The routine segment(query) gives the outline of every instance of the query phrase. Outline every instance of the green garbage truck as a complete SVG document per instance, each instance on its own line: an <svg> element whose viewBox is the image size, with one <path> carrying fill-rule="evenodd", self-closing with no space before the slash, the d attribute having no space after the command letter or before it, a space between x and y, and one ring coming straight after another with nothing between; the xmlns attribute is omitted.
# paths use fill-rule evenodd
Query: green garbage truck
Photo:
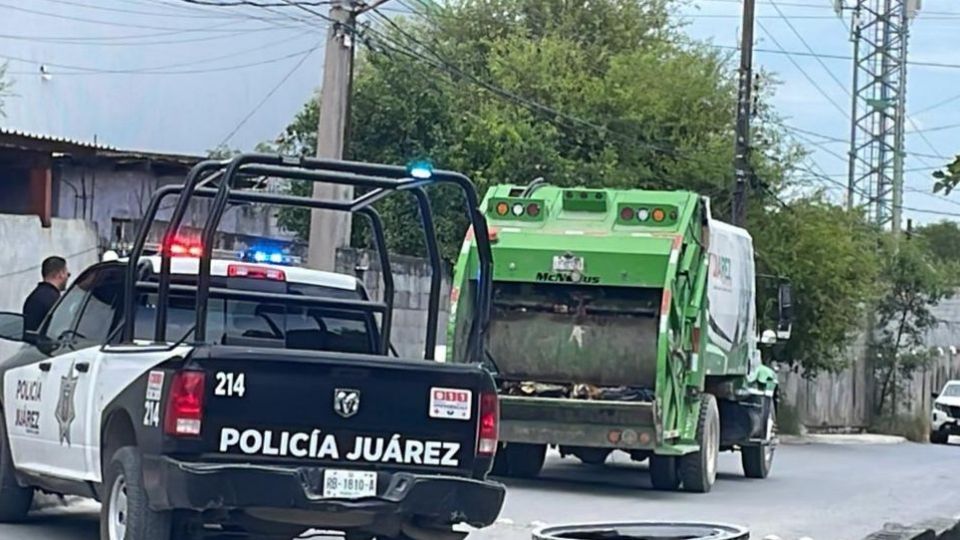
<svg viewBox="0 0 960 540"><path fill-rule="evenodd" d="M753 242L747 231L711 218L709 199L691 192L669 191L563 188L536 181L527 186L501 185L489 189L480 208L488 221L493 254L493 297L487 326L482 330L485 361L496 376L501 408L500 442L495 473L534 478L543 466L548 446L589 464L602 464L613 451L623 451L636 461L649 460L652 486L657 489L708 492L716 480L719 451L740 451L745 476L764 479L770 472L776 443L775 418L778 382L776 371L763 363L762 351L789 337L792 306L789 282L764 280L766 305L758 309ZM478 259L472 231L468 230L454 270L445 361L468 362L465 346L473 313ZM761 329L757 319L770 319L770 326Z"/></svg>

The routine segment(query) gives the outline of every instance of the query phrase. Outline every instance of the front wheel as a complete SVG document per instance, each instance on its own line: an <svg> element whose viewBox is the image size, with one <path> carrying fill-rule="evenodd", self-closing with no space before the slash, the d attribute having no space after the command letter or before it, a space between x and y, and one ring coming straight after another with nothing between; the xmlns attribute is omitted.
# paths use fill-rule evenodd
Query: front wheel
<svg viewBox="0 0 960 540"><path fill-rule="evenodd" d="M172 524L172 516L170 512L157 512L149 510L147 496L142 483L142 461L136 448L127 446L117 449L105 470L104 478L105 496L101 511L100 528L100 540L171 540Z"/></svg>
<svg viewBox="0 0 960 540"><path fill-rule="evenodd" d="M745 446L741 448L741 461L745 476L749 478L760 479L767 478L772 468L772 464L775 450L774 442L774 438L776 434L775 409L772 399L767 414L766 422L765 443L761 445Z"/></svg>
<svg viewBox="0 0 960 540"><path fill-rule="evenodd" d="M930 436L930 442L934 444L947 444L949 439L949 434L945 432L937 430L938 431L931 431Z"/></svg>
<svg viewBox="0 0 960 540"><path fill-rule="evenodd" d="M2 417L2 411L0 411L0 522L14 522L22 520L27 514L32 503L34 495L34 489L20 486L17 482L6 430Z"/></svg>

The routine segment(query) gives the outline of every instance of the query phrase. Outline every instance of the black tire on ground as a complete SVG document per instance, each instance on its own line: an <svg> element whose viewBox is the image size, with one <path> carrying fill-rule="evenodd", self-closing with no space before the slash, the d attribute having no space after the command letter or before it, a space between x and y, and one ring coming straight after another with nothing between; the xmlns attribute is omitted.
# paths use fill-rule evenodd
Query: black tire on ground
<svg viewBox="0 0 960 540"><path fill-rule="evenodd" d="M689 492L706 493L710 491L716 479L720 439L720 428L718 407L714 396L702 393L700 411L697 427L696 438L700 450L696 452L682 456L679 460L679 473L684 490Z"/></svg>
<svg viewBox="0 0 960 540"><path fill-rule="evenodd" d="M519 478L534 478L538 476L544 464L546 451L546 445L519 443L508 443L505 448L505 452L507 471L509 476Z"/></svg>
<svg viewBox="0 0 960 540"><path fill-rule="evenodd" d="M947 444L949 440L949 434L938 430L939 431L930 431L930 442L934 444Z"/></svg>
<svg viewBox="0 0 960 540"><path fill-rule="evenodd" d="M680 478L678 472L677 457L671 456L651 455L649 459L649 468L651 476L651 482L654 489L662 491L672 491L677 490L680 486Z"/></svg>
<svg viewBox="0 0 960 540"><path fill-rule="evenodd" d="M508 475L507 455L505 447L502 443L499 444L492 468L489 474L495 476L504 477Z"/></svg>
<svg viewBox="0 0 960 540"><path fill-rule="evenodd" d="M5 423L2 419L2 411L0 411L0 522L14 522L22 520L27 514L32 503L34 493L33 489L20 486L17 482L6 430Z"/></svg>
<svg viewBox="0 0 960 540"><path fill-rule="evenodd" d="M147 496L143 486L142 464L139 452L135 447L127 446L117 450L106 465L104 472L104 486L100 525L100 540L171 540L173 519L171 512L158 512L149 510Z"/></svg>
<svg viewBox="0 0 960 540"><path fill-rule="evenodd" d="M765 445L747 446L741 447L741 461L745 476L749 478L758 479L763 479L768 477L772 466L775 448L771 443ZM776 433L775 410L772 399L770 399L767 409L767 416L765 420L767 433L765 435L767 442L772 443Z"/></svg>

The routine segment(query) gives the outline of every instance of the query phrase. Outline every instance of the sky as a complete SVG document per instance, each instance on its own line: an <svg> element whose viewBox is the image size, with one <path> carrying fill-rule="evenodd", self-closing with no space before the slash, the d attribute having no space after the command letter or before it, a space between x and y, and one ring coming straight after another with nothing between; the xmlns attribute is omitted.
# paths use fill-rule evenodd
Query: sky
<svg viewBox="0 0 960 540"><path fill-rule="evenodd" d="M244 150L277 136L316 89L321 81L325 24L318 18L295 8L205 7L179 0L0 0L0 62L6 60L15 96L6 99L3 127L108 144L116 148L199 154L224 143ZM815 181L840 201L846 181L852 61L831 56L852 56L848 15L837 17L831 0L758 0L755 67L775 73L782 82L772 103L800 141L813 151L809 166L832 179ZM948 198L930 194L932 168L943 166L960 148L960 68L913 65L908 68L907 108L910 119L906 144L904 215L917 223L960 218L960 193ZM926 0L910 29L910 61L960 65L960 6L956 0ZM689 36L732 50L739 43L739 0L689 0L680 8Z"/></svg>

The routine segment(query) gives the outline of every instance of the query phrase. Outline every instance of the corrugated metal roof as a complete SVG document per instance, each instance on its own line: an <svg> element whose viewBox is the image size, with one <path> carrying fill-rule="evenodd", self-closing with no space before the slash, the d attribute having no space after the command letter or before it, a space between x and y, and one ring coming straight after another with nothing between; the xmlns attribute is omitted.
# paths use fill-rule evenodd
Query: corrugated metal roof
<svg viewBox="0 0 960 540"><path fill-rule="evenodd" d="M114 148L100 144L61 137L34 133L13 129L0 127L0 144L7 146L15 146L30 149L41 146L60 145L67 147L73 147L78 149L97 150L115 150Z"/></svg>
<svg viewBox="0 0 960 540"><path fill-rule="evenodd" d="M195 155L119 149L111 146L61 137L27 132L13 129L0 127L0 147L12 148L30 151L69 154L76 153L78 158L96 158L116 161L141 160L170 163L189 167L206 158L203 156Z"/></svg>

